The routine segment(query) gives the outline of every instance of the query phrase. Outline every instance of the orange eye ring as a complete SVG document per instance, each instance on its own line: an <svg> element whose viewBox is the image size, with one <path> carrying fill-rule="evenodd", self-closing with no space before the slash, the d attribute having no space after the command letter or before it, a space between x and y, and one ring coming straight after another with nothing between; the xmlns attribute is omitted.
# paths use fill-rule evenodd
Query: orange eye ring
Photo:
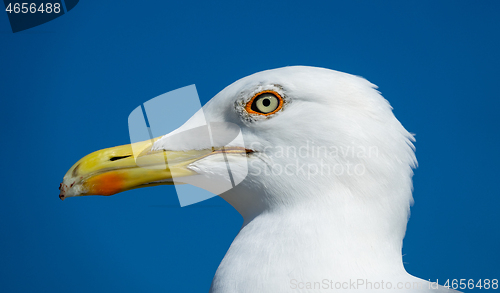
<svg viewBox="0 0 500 293"><path fill-rule="evenodd" d="M245 107L245 110L250 114L256 114L264 116L268 116L273 114L277 112L282 109L283 103L283 99L280 94L272 90L264 90L254 95L247 103ZM260 97L265 94L270 94L274 96L275 96L278 101L278 103L277 108L272 111L268 113L258 112L251 108L258 99Z"/></svg>

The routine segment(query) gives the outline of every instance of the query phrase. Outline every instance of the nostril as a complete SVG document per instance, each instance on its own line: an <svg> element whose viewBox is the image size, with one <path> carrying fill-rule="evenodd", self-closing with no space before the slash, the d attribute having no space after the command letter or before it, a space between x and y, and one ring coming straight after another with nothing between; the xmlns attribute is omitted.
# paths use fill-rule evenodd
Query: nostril
<svg viewBox="0 0 500 293"><path fill-rule="evenodd" d="M108 160L113 161L114 161L126 158L131 157L131 155L127 155L125 156L120 156L112 157Z"/></svg>

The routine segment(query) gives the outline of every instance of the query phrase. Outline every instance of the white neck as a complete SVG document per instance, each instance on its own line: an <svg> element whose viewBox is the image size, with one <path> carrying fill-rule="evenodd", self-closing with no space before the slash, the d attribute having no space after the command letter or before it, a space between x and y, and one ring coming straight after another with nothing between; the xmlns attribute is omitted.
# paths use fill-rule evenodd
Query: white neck
<svg viewBox="0 0 500 293"><path fill-rule="evenodd" d="M241 293L245 287L256 291L255 284L262 284L267 291L260 292L288 292L292 280L307 282L320 281L324 279L344 280L362 278L379 278L406 275L402 262L401 250L407 219L408 203L397 206L390 195L383 198L346 196L337 196L329 194L321 197L329 200L313 200L290 206L268 209L260 214L244 216L244 225L232 244L220 266L214 279L213 288L219 284L225 288L231 279L236 287L227 290ZM222 290L213 292L227 292Z"/></svg>

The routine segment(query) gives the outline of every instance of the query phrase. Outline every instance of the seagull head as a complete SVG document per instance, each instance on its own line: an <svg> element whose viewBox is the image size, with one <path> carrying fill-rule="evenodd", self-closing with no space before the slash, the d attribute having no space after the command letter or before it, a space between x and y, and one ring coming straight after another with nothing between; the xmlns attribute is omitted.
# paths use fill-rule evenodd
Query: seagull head
<svg viewBox="0 0 500 293"><path fill-rule="evenodd" d="M344 280L363 277L390 277L392 281L415 280L404 271L401 251L412 198L412 170L417 164L414 152L413 137L395 117L389 104L377 90L376 86L362 77L322 68L294 66L260 72L238 80L221 91L179 128L165 135L141 142L100 150L83 157L70 168L60 186L60 198L89 195L111 195L131 189L168 184L191 184L217 194L234 207L244 218L243 226L218 269L210 292L289 292L287 285L290 279L305 280L328 277Z"/></svg>
<svg viewBox="0 0 500 293"><path fill-rule="evenodd" d="M380 94L374 85L362 77L322 68L294 66L260 72L241 79L223 89L189 120L173 132L152 140L97 151L82 158L67 172L61 185L60 198L88 195L110 195L132 189L158 185L185 183L192 184L218 194L239 211L247 221L264 212L289 207L323 205L334 205L352 198L362 201L378 201L382 206L387 201L389 210L396 204L399 208L394 212L405 218L411 201L411 183L412 169L416 163L412 141L413 137L393 115L391 106ZM216 138L207 138L206 133L218 134Z"/></svg>

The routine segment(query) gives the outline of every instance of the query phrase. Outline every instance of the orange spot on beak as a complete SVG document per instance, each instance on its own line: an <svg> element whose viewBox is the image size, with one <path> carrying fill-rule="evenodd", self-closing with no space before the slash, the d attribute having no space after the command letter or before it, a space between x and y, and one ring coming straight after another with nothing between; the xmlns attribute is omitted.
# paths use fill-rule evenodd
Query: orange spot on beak
<svg viewBox="0 0 500 293"><path fill-rule="evenodd" d="M86 184L86 186L91 194L98 195L103 195L107 196L122 192L125 186L125 179L123 175L111 172L99 175L98 175L90 179Z"/></svg>

